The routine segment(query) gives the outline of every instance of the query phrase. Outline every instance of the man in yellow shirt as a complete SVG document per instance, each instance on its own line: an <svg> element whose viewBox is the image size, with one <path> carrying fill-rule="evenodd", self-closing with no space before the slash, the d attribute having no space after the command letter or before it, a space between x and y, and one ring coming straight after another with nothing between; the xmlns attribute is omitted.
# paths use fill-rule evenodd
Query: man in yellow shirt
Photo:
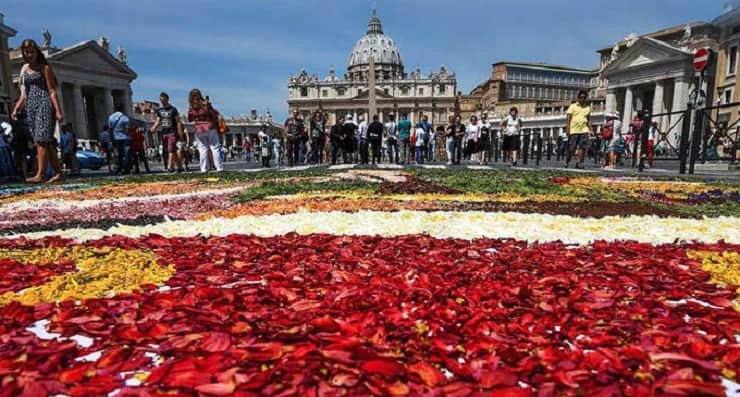
<svg viewBox="0 0 740 397"><path fill-rule="evenodd" d="M570 105L567 112L567 119L566 132L568 135L570 149L567 154L566 161L566 169L568 166L573 153L576 152L576 168L582 169L586 150L590 144L589 140L589 136L593 130L591 122L591 111L590 107L586 101L588 96L587 91L581 90L578 94L578 101Z"/></svg>

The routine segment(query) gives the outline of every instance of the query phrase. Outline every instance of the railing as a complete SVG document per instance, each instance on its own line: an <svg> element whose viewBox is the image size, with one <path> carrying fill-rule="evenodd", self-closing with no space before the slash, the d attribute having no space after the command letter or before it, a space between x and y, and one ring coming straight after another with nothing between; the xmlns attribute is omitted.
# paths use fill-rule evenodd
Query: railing
<svg viewBox="0 0 740 397"><path fill-rule="evenodd" d="M642 130L638 131L627 129L628 133L622 136L625 141L625 150L622 158L630 161L631 167L643 171L651 159L663 161L678 161L680 174L695 173L695 164L715 161L736 164L740 161L740 102L696 109L689 104L685 110L656 114L645 113ZM549 162L554 156L557 162L567 156L568 146L560 140L555 129L551 129L549 134L537 129L527 129L521 135L520 161L526 165L532 160L538 167L545 156ZM498 163L502 158L500 131L493 131L489 158ZM597 165L602 161L601 138L598 134L592 140L590 155ZM653 121L656 121L656 133L651 147L649 141L649 131ZM549 118L540 116L531 119ZM648 158L649 152L652 157Z"/></svg>
<svg viewBox="0 0 740 397"><path fill-rule="evenodd" d="M700 109L697 113L697 123L701 129L702 149L700 154L701 162L705 163L708 161L728 161L733 164L737 163L738 159L738 138L740 134L740 103L732 103ZM725 116L728 120L719 120ZM736 120L732 120L734 114Z"/></svg>

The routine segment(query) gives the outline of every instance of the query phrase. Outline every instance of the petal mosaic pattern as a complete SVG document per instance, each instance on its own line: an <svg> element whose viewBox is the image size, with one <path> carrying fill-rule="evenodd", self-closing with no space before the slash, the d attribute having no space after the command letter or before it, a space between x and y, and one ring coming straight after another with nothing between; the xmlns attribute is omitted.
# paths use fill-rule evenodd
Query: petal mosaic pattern
<svg viewBox="0 0 740 397"><path fill-rule="evenodd" d="M715 396L734 395L740 364L740 288L740 199L737 186L669 181L508 172L423 172L347 170L322 174L212 179L4 189L0 191L0 279L0 396L152 396L156 395L319 396L523 396L615 395Z"/></svg>

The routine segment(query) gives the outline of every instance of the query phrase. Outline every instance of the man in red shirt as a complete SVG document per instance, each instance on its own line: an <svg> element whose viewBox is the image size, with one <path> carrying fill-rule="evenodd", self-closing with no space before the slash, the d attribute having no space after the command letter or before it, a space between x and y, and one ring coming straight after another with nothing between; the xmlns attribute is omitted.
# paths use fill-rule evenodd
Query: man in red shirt
<svg viewBox="0 0 740 397"><path fill-rule="evenodd" d="M142 128L136 128L131 136L131 145L132 157L134 161L134 169L136 174L140 174L139 163L141 161L143 161L146 172L149 173L151 172L149 168L146 153L146 147L145 143L144 132Z"/></svg>

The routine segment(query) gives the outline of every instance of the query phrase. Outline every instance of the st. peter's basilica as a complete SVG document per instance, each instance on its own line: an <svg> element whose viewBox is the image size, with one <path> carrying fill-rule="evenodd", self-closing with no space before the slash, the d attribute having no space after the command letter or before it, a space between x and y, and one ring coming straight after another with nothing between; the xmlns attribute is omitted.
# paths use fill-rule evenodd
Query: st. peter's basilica
<svg viewBox="0 0 740 397"><path fill-rule="evenodd" d="M455 74L442 66L439 71L423 75L418 67L408 75L405 70L403 59L395 41L383 32L382 23L374 10L366 34L361 37L350 54L346 73L340 79L332 67L326 77L322 78L317 74L310 75L304 68L297 76L291 76L288 83L289 92L288 103L290 112L297 110L306 118L317 109L328 115L328 122L332 123L351 114L355 120L361 115L367 118L369 105L369 88L370 54L373 53L378 115L387 120L389 114L407 114L412 121L420 120L424 114L435 124L445 124L449 115L453 114L457 107L457 83Z"/></svg>

